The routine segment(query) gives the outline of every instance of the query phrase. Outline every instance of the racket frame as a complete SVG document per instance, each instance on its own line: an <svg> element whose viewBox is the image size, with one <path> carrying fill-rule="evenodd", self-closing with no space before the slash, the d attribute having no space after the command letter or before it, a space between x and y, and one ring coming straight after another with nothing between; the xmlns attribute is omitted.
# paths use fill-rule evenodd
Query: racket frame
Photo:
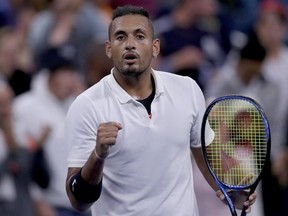
<svg viewBox="0 0 288 216"><path fill-rule="evenodd" d="M227 202L232 215L237 216L237 213L234 205L231 199L228 194L227 190L236 191L242 191L250 188L249 194L247 198L248 199L250 195L254 192L258 184L262 178L264 171L267 167L270 156L271 146L271 136L269 124L265 113L260 105L253 99L249 97L240 95L226 95L217 98L212 101L208 106L204 114L201 129L201 143L204 160L209 171L219 188L222 192ZM245 185L246 186L240 185L230 185L223 182L218 178L211 167L207 157L206 147L210 145L205 145L206 143L205 138L205 134L206 124L208 121L209 114L213 107L218 103L227 100L243 100L248 102L255 106L255 107L259 112L265 126L266 133L267 147L266 154L263 167L261 171L256 180L252 183ZM245 206L242 210L241 216L246 216L245 210Z"/></svg>

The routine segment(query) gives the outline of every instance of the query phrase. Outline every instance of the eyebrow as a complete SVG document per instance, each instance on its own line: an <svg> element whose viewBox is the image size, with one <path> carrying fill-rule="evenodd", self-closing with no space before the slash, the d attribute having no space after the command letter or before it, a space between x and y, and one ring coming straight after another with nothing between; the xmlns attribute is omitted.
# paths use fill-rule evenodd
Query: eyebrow
<svg viewBox="0 0 288 216"><path fill-rule="evenodd" d="M118 30L120 31L116 31L114 34L114 36L117 36L122 34L126 35L126 32L122 30Z"/></svg>
<svg viewBox="0 0 288 216"><path fill-rule="evenodd" d="M132 32L135 33L142 33L146 35L147 35L147 31L146 30L142 28L137 28L139 29L136 29ZM122 30L119 30L115 32L114 35L115 36L122 35L120 34L127 35L127 32Z"/></svg>
<svg viewBox="0 0 288 216"><path fill-rule="evenodd" d="M146 30L142 28L139 28L134 31L137 33L142 33L146 35L147 33L147 31Z"/></svg>

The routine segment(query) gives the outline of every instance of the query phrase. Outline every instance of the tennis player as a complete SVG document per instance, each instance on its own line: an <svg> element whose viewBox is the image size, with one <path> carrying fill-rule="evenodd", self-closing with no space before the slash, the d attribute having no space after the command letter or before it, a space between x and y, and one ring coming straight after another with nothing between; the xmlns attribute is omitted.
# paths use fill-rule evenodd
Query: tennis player
<svg viewBox="0 0 288 216"><path fill-rule="evenodd" d="M152 216L156 215L163 216L199 216L193 185L192 166L190 156L191 151L201 171L215 191L218 190L211 178L202 157L200 135L202 118L206 107L204 97L198 85L190 78L151 69L151 61L158 56L161 42L155 38L152 23L147 12L144 8L128 5L115 9L109 29L109 39L106 43L106 55L113 60L114 66L110 74L84 92L74 101L67 115L68 171L66 186L67 193L72 205L81 212L90 208L94 216ZM251 210L251 206L255 201L257 194L253 193L245 203L248 207L247 213ZM207 139L212 142L214 135L212 130ZM217 192L218 196L223 199L222 193Z"/></svg>

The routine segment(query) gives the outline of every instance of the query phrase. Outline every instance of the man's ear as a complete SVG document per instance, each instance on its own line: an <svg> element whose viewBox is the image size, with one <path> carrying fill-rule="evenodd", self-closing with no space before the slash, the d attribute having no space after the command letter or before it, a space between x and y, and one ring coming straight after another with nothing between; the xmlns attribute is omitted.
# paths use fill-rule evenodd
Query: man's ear
<svg viewBox="0 0 288 216"><path fill-rule="evenodd" d="M112 56L111 51L111 46L110 41L106 41L105 46L106 54L109 59L111 59Z"/></svg>
<svg viewBox="0 0 288 216"><path fill-rule="evenodd" d="M153 58L157 58L158 54L159 56L160 50L160 40L158 39L154 39L153 42Z"/></svg>

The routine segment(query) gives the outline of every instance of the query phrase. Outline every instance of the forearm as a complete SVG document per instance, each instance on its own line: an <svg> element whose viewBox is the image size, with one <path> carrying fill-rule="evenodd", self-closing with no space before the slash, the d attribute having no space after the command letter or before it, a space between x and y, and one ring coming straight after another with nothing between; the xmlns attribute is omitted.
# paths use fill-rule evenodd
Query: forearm
<svg viewBox="0 0 288 216"><path fill-rule="evenodd" d="M198 167L204 177L208 183L213 189L215 191L219 190L219 189L206 165L202 152L201 148L191 148L192 153Z"/></svg>
<svg viewBox="0 0 288 216"><path fill-rule="evenodd" d="M82 168L69 168L67 178L66 187L69 198L73 207L81 211L88 209L95 201L97 201L101 194L102 184L102 180L104 163L105 159L109 154L110 147L115 144L118 131L122 129L121 124L116 122L108 122L100 124L97 130L97 139L95 149L91 152L90 156Z"/></svg>
<svg viewBox="0 0 288 216"><path fill-rule="evenodd" d="M66 184L66 188L67 194L73 207L78 210L81 211L85 211L91 207L91 205L98 199L92 201L86 202L88 201L80 201L84 198L82 196L77 193L72 193L73 187L71 190L71 184L73 184L73 179L74 181L75 176L79 175L79 172L81 172L81 178L88 186L88 188L92 187L91 188L88 193L93 193L98 186L99 186L101 190L102 178L102 173L104 164L104 160L102 160L96 157L94 150L85 164L82 168L69 168L68 171L67 179ZM94 194L87 194L87 196L94 196Z"/></svg>
<svg viewBox="0 0 288 216"><path fill-rule="evenodd" d="M105 159L100 159L96 157L95 150L93 150L89 158L85 164L82 168L82 176L84 180L88 183L92 185L96 185L100 183L101 179L102 179L104 162Z"/></svg>

